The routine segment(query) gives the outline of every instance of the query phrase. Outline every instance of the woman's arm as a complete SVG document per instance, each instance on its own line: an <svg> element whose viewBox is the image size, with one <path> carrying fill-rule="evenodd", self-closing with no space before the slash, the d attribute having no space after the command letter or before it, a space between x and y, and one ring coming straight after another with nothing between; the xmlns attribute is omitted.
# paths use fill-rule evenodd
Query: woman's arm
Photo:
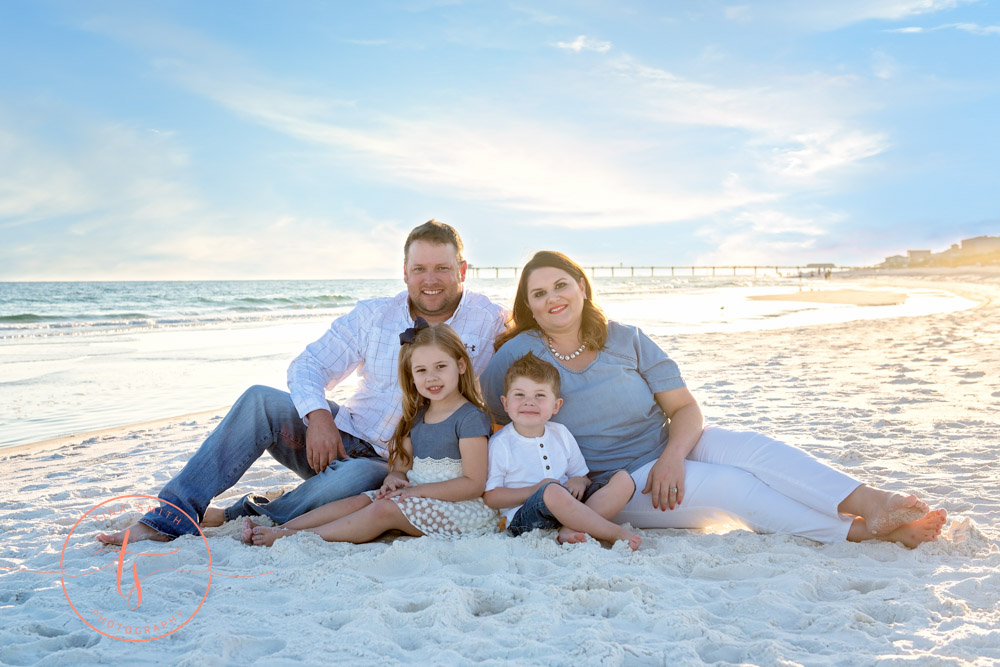
<svg viewBox="0 0 1000 667"><path fill-rule="evenodd" d="M459 443L462 465L462 475L446 481L421 484L404 489L396 495L400 497L423 497L455 502L470 500L482 496L487 478L487 438L484 436L460 438Z"/></svg>
<svg viewBox="0 0 1000 667"><path fill-rule="evenodd" d="M682 502L684 493L685 459L698 443L704 427L703 416L697 401L686 387L655 393L654 398L668 419L668 445L650 471L642 494L652 494L651 500L654 507L662 510L673 509ZM672 487L678 490L671 494Z"/></svg>

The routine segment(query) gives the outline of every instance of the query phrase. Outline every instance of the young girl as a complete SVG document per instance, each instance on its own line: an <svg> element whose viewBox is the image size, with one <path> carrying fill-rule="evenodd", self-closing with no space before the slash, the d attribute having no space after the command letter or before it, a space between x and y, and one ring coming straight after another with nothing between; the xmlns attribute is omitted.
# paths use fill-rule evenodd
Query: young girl
<svg viewBox="0 0 1000 667"><path fill-rule="evenodd" d="M380 489L326 504L274 529L256 525L249 518L243 519L243 542L270 546L277 539L306 529L328 541L361 543L371 541L393 528L412 536L434 535L449 536L490 533L497 529L499 515L481 501L487 475L487 440L492 424L484 409L470 359L459 336L446 324L429 325L420 317L412 328L400 335L399 378L403 396L403 414L389 447L389 473Z"/></svg>

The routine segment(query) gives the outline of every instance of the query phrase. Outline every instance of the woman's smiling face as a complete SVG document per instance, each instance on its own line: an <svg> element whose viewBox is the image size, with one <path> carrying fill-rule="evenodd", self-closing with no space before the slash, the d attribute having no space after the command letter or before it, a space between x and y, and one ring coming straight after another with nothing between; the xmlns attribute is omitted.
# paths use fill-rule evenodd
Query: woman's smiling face
<svg viewBox="0 0 1000 667"><path fill-rule="evenodd" d="M578 331L581 325L585 292L582 280L577 281L566 271L551 267L543 267L533 270L527 280L527 290L528 304L534 318L543 331L549 334Z"/></svg>

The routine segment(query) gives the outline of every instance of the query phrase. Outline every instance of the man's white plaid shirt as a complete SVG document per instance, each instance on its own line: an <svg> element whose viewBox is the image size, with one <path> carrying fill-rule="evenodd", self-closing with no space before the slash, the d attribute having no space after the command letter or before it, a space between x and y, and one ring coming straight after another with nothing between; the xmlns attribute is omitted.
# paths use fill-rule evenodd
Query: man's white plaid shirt
<svg viewBox="0 0 1000 667"><path fill-rule="evenodd" d="M356 370L359 378L358 390L341 404L335 420L338 428L370 443L383 456L387 455L386 447L401 415L401 394L397 375L400 332L413 325L407 291L392 297L360 300L352 311L334 320L330 328L320 339L309 345L290 365L287 376L291 397L301 418L316 409L330 410L324 391L338 384ZM504 328L507 315L505 309L479 294L463 289L463 296L454 314L447 322L461 337L472 359L476 377L482 373L493 355L493 340Z"/></svg>

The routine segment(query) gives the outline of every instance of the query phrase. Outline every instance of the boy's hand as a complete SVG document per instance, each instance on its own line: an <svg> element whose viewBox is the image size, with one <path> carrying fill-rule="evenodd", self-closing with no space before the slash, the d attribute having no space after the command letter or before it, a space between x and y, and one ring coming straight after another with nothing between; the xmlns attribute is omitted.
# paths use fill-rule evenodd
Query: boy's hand
<svg viewBox="0 0 1000 667"><path fill-rule="evenodd" d="M581 501L591 481L586 476L577 476L569 479L564 485L570 492L573 497Z"/></svg>

